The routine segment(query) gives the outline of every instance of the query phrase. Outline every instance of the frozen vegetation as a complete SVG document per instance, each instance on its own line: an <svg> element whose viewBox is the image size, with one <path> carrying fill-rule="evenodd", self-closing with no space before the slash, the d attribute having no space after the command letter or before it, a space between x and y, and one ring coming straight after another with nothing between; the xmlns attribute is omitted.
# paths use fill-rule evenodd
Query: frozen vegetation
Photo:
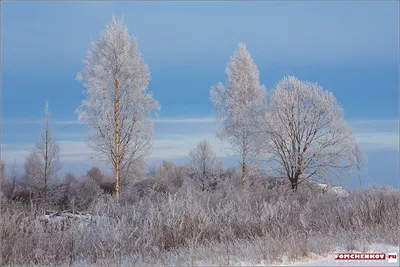
<svg viewBox="0 0 400 267"><path fill-rule="evenodd" d="M84 87L86 97L77 111L80 120L89 125L90 133L89 145L98 159L110 165L113 170L111 174L104 173L95 166L78 178L71 171L60 179L58 172L61 166L60 149L52 135L49 106L46 102L44 125L40 141L26 159L23 175L1 164L0 217L1 245L1 265L67 266L72 265L98 266L221 265L277 265L290 264L331 265L334 251L398 250L400 235L400 191L394 188L362 184L366 161L363 151L344 119L344 112L333 94L314 82L303 81L295 77L284 77L268 92L259 82L259 71L245 44L239 44L226 67L227 80L211 87L210 96L218 122L217 137L229 143L239 160L239 166L225 169L207 140L199 140L199 144L190 151L183 167L168 161L149 167L145 163L150 151L153 131L152 116L160 110L160 105L146 89L150 80L149 69L138 49L137 42L120 18L113 18L97 41L93 42L84 62L84 69L77 77ZM332 182L358 175L361 187L351 191Z"/></svg>
<svg viewBox="0 0 400 267"><path fill-rule="evenodd" d="M369 251L371 244L380 243L397 247L399 238L400 194L396 189L377 186L372 186L362 190L354 190L347 196L338 195L334 190L322 191L319 184L305 182L295 193L291 189L289 181L283 180L267 179L262 173L249 177L250 183L248 190L244 192L241 187L241 171L232 169L224 170L219 174L220 179L215 189L205 191L184 172L183 167L165 163L156 168L152 177L123 187L120 204L116 204L114 196L102 193L100 187L91 187L86 191L72 190L66 184L62 195L51 195L51 210L66 210L58 215L48 212L46 216L44 208L40 203L8 200L2 197L1 230L2 264L7 265L103 265L244 265L291 264L309 260L331 260L334 251L340 248L344 251ZM80 206L81 213L72 210ZM83 183L78 177L75 183Z"/></svg>

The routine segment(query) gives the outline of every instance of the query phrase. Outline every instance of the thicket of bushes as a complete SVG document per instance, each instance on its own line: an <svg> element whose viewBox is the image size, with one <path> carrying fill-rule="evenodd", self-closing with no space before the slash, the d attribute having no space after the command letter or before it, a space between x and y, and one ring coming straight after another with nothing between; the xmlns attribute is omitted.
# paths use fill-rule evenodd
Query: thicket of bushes
<svg viewBox="0 0 400 267"><path fill-rule="evenodd" d="M68 228L55 229L38 221L36 216L43 215L44 207L33 203L19 202L2 198L0 220L2 265L65 265L74 264L89 265L189 265L208 264L237 265L242 261L253 263L279 263L283 261L292 261L308 256L312 253L322 254L332 250L338 245L351 249L365 250L370 242L379 242L397 245L400 238L400 194L399 190L387 187L372 186L362 191L355 190L349 197L342 198L329 191L323 193L321 188L311 183L303 183L296 192L292 192L286 181L278 182L254 175L248 189L243 191L240 185L240 174L232 169L224 172L223 178L213 190L201 191L185 175L184 168L165 163L153 172L150 177L123 188L120 205L116 204L114 196L107 194L89 194L84 190L94 190L92 186L70 185L75 201L75 205L96 218L92 223L72 222ZM91 180L79 181L84 184Z"/></svg>

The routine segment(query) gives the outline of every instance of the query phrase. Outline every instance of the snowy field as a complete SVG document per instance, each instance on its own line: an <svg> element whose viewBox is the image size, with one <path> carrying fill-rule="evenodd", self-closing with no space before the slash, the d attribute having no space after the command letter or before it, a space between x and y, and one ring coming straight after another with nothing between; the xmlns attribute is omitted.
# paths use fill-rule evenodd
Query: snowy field
<svg viewBox="0 0 400 267"><path fill-rule="evenodd" d="M349 261L339 260L335 260L334 255L338 252L345 252L345 249L338 247L336 251L325 256L314 255L310 258L304 261L292 264L284 265L287 266L399 266L399 263L389 263L386 258L384 261L377 261L373 260L367 261L361 261L353 260ZM384 244L371 244L367 252L390 253L397 253L399 256L399 247L396 247ZM352 251L358 253L361 251Z"/></svg>
<svg viewBox="0 0 400 267"><path fill-rule="evenodd" d="M335 260L335 253L345 253L349 252L345 248L341 247L337 247L336 250L330 253L326 253L325 255L319 255L314 253L310 253L309 257L303 259L294 263L287 263L285 259L282 259L284 263L280 264L268 264L263 262L256 264L249 262L235 262L234 260L230 266L399 266L399 263L389 263L386 259L382 261L376 260L363 261L353 260ZM364 253L397 253L399 256L399 247L383 244L375 243L368 246L368 248ZM218 266L205 261L195 262L195 265L200 266ZM362 251L350 251L353 253L362 253Z"/></svg>

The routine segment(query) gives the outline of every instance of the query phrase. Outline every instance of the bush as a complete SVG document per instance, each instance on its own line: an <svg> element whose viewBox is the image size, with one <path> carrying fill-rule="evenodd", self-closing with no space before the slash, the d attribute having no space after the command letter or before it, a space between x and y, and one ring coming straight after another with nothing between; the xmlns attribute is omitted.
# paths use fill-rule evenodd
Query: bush
<svg viewBox="0 0 400 267"><path fill-rule="evenodd" d="M96 219L95 224L83 225L72 222L69 229L51 231L35 219L43 210L27 210L25 206L16 202L6 202L0 219L3 265L45 264L58 265L73 263L104 265L123 263L130 265L160 265L177 264L181 265L200 264L204 259L209 261L203 264L238 264L242 261L248 261L252 264L259 263L263 264L289 262L305 257L312 253L322 254L332 250L337 244L349 249L364 249L369 242L380 242L397 245L399 240L400 194L398 189L374 186L362 191L354 191L348 198L339 198L332 193L323 194L319 187L312 184L301 186L295 194L286 185L277 183L260 190L243 192L240 188L224 187L222 191L208 192L194 191L186 187L175 188L170 192L168 186L153 178L141 181L123 189L120 205L116 204L113 196L105 195L94 197L92 202L79 201ZM87 190L91 185L76 184L76 196L88 196Z"/></svg>

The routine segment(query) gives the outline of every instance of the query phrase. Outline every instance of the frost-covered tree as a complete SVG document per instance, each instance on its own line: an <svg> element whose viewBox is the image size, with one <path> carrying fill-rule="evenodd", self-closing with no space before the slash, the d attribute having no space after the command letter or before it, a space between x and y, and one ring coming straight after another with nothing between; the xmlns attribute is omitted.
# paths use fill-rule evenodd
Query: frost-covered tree
<svg viewBox="0 0 400 267"><path fill-rule="evenodd" d="M2 197L3 193L2 189L3 183L5 179L5 164L1 159L0 166L0 198Z"/></svg>
<svg viewBox="0 0 400 267"><path fill-rule="evenodd" d="M352 168L351 152L354 142L354 138L344 119L343 111L333 94L325 90L316 83L302 81L294 77L286 77L277 83L267 102L265 111L262 116L258 116L258 125L260 141L265 156L270 159L275 171L277 176L289 179L294 191L302 180L324 178L336 176Z"/></svg>
<svg viewBox="0 0 400 267"><path fill-rule="evenodd" d="M4 161L1 161L0 164L0 176L1 180L0 181L2 181L5 177L5 165Z"/></svg>
<svg viewBox="0 0 400 267"><path fill-rule="evenodd" d="M189 177L193 179L200 187L204 191L216 182L217 176L221 169L221 165L216 158L216 154L213 150L210 144L207 140L204 140L200 142L199 141L198 145L189 152L189 155L186 161L186 167Z"/></svg>
<svg viewBox="0 0 400 267"><path fill-rule="evenodd" d="M29 192L37 197L37 196L42 195L43 191L44 185L43 169L42 166L43 166L42 162L39 156L36 151L31 151L27 157L24 164L24 181L26 185Z"/></svg>
<svg viewBox="0 0 400 267"><path fill-rule="evenodd" d="M65 174L64 181L66 184L70 184L75 181L77 180L77 178L73 172L71 171L69 171Z"/></svg>
<svg viewBox="0 0 400 267"><path fill-rule="evenodd" d="M92 43L92 47L84 61L84 70L77 75L77 79L83 83L87 97L77 110L80 119L88 125L92 134L89 140L89 145L99 159L111 163L115 171L116 181L116 197L119 202L121 178L122 173L129 174L131 165L141 161L148 153L151 146L152 130L151 112L159 109L159 104L153 98L152 94L146 91L150 78L148 66L143 61L142 56L138 51L136 39L129 34L127 28L122 19L113 17L112 21L106 27L100 38Z"/></svg>
<svg viewBox="0 0 400 267"><path fill-rule="evenodd" d="M265 88L260 84L259 77L259 72L256 65L252 59L250 54L247 50L245 44L239 44L237 49L231 58L226 68L227 80L225 84L219 83L211 88L210 93L210 99L214 104L218 121L221 121L218 130L218 137L223 140L228 140L233 146L235 151L241 156L242 174L242 185L244 188L250 160L257 150L254 144L254 118L257 113L260 106L265 98Z"/></svg>
<svg viewBox="0 0 400 267"><path fill-rule="evenodd" d="M360 186L360 189L364 188L363 187L362 182L365 177L367 170L367 158L365 153L363 149L359 143L355 141L352 151L353 161L355 168L356 168Z"/></svg>
<svg viewBox="0 0 400 267"><path fill-rule="evenodd" d="M136 161L134 165L130 166L130 168L129 169L125 168L121 173L121 186L124 186L142 179L145 177L146 165L145 159L143 158L141 159Z"/></svg>
<svg viewBox="0 0 400 267"><path fill-rule="evenodd" d="M99 184L100 184L105 181L104 180L105 176L104 175L101 171L99 167L95 166L92 167L92 168L88 170L86 176L97 182Z"/></svg>
<svg viewBox="0 0 400 267"><path fill-rule="evenodd" d="M158 176L161 177L160 181L161 181L169 188L170 192L174 192L183 185L185 177L185 168L182 166L178 166L174 164L169 161L163 161L159 169Z"/></svg>
<svg viewBox="0 0 400 267"><path fill-rule="evenodd" d="M39 156L41 163L41 175L44 180L43 195L43 199L46 204L47 197L47 190L49 179L55 178L56 173L60 170L61 166L60 161L60 146L55 142L50 125L50 114L48 102L46 100L45 107L45 112L44 125L43 130L41 134L41 139L37 142L36 147L35 153Z"/></svg>

